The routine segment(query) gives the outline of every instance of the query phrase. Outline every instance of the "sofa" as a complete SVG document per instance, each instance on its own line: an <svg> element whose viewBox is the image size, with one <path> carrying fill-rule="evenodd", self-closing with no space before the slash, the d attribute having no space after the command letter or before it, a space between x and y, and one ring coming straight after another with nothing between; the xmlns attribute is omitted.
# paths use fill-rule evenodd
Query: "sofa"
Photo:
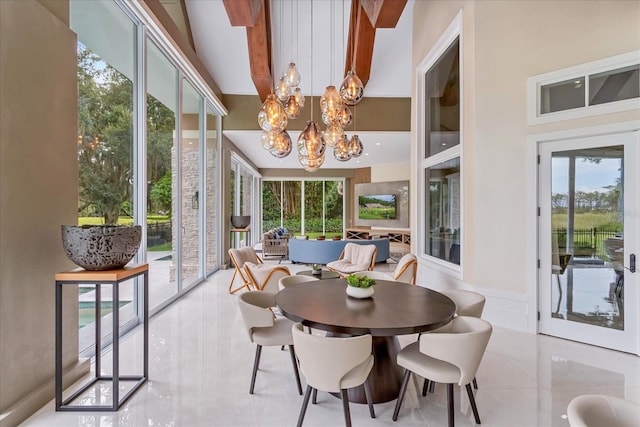
<svg viewBox="0 0 640 427"><path fill-rule="evenodd" d="M289 248L288 257L293 262L308 264L321 264L325 265L330 262L338 259L347 242L359 244L372 244L376 245L377 254L376 255L376 263L382 262L386 262L390 255L390 242L388 238L379 238L381 239L359 240L305 240L293 239L289 240Z"/></svg>
<svg viewBox="0 0 640 427"><path fill-rule="evenodd" d="M273 256L280 257L283 259L287 259L288 255L289 240L291 239L291 235L285 227L279 227L266 231L263 235L261 243L262 245L262 253L263 257L269 257Z"/></svg>

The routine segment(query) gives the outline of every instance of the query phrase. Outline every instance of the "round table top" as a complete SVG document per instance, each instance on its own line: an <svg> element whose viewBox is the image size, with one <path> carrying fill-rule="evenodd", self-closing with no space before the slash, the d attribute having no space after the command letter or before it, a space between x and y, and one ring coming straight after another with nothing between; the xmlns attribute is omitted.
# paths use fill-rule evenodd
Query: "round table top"
<svg viewBox="0 0 640 427"><path fill-rule="evenodd" d="M331 332L353 335L371 334L373 336L390 336L423 332L439 328L450 322L455 313L455 304L451 299L433 290L419 286L392 281L376 280L374 297L363 299L355 299L346 294L346 279L331 279L297 284L282 290L276 294L276 304L286 317L310 327Z"/></svg>

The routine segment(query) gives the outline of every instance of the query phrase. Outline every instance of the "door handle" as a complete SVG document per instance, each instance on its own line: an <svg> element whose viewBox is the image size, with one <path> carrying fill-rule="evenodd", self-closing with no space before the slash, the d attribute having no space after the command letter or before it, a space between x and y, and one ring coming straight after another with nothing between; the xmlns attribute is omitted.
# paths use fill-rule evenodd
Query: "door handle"
<svg viewBox="0 0 640 427"><path fill-rule="evenodd" d="M630 264L629 268L628 268L631 273L635 273L636 271L636 255L634 254L630 254Z"/></svg>

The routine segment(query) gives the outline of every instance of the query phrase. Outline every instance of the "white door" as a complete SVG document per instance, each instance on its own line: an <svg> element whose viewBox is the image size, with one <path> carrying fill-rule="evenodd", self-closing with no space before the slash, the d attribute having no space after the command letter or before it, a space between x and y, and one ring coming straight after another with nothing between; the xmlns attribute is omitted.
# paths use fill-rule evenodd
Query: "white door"
<svg viewBox="0 0 640 427"><path fill-rule="evenodd" d="M539 223L538 228L539 250L539 332L546 334L618 350L638 354L638 312L640 307L638 291L638 275L635 271L635 258L638 253L638 155L639 131L629 132L542 143L539 146Z"/></svg>

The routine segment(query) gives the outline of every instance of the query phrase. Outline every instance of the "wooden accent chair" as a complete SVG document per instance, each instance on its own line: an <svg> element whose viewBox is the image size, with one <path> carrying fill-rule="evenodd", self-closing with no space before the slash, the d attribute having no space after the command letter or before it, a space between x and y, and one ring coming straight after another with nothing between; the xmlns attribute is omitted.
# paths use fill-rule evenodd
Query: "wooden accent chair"
<svg viewBox="0 0 640 427"><path fill-rule="evenodd" d="M251 290L252 283L249 277L245 273L243 269L245 262L251 262L261 264L263 263L262 259L260 258L252 247L247 246L240 248L232 248L228 250L228 253L235 270L229 284L229 293L233 294L243 289ZM233 285L236 278L237 274L243 283L239 286L233 289Z"/></svg>
<svg viewBox="0 0 640 427"><path fill-rule="evenodd" d="M366 271L358 272L359 275L370 277L374 279L395 281L412 284L416 285L417 267L418 265L416 256L411 253L407 253L401 258L393 272L373 271Z"/></svg>
<svg viewBox="0 0 640 427"><path fill-rule="evenodd" d="M344 277L356 272L368 270L373 270L376 261L377 249L375 245L362 245L348 242L345 246L340 255L338 260L330 262L326 264L326 268L337 273Z"/></svg>
<svg viewBox="0 0 640 427"><path fill-rule="evenodd" d="M259 263L249 262L245 262L243 267L245 272L246 277L250 280L251 284L255 290L270 292L276 294L279 290L279 282L281 278L291 276L289 269L286 266Z"/></svg>

